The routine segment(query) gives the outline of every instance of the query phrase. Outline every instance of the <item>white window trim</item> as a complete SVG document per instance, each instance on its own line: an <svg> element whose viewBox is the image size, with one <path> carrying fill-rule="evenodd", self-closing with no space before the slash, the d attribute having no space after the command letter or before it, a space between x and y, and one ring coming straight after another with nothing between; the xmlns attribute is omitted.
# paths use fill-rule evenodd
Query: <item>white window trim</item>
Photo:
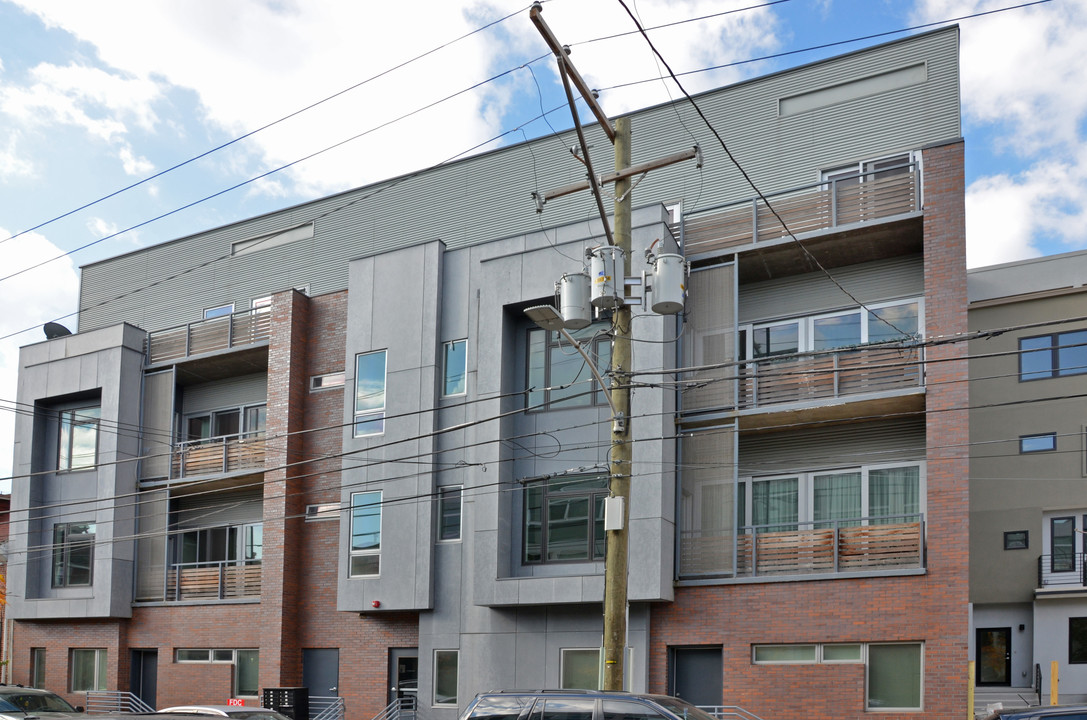
<svg viewBox="0 0 1087 720"><path fill-rule="evenodd" d="M447 398L464 397L467 393L468 357L467 355L468 347L466 338L458 339L444 342L442 348L442 397ZM449 369L446 361L448 356L446 350L448 347L461 342L464 346L464 365L463 369L464 379L463 384L464 388L461 392L445 394L445 388Z"/></svg>
<svg viewBox="0 0 1087 720"><path fill-rule="evenodd" d="M388 349L380 349L356 354L354 372L355 396L352 401L354 422L352 432L354 438L371 437L384 435L385 429L386 412L388 401ZM380 408L371 408L360 411L357 407L358 385L358 367L359 359L365 356L374 355L378 353L384 354L384 373L382 379L382 384L384 401ZM378 421L379 418L382 422L380 431L359 433L357 429L360 422Z"/></svg>
<svg viewBox="0 0 1087 720"><path fill-rule="evenodd" d="M318 522L339 519L340 513L340 505L337 501L330 503L324 503L310 504L306 506L305 517L306 522Z"/></svg>
<svg viewBox="0 0 1087 720"><path fill-rule="evenodd" d="M234 313L235 308L234 303L228 303L203 309L203 319L206 320L222 317L227 317ZM225 309L229 310L226 312L217 312ZM209 313L214 313L213 315L209 316Z"/></svg>
<svg viewBox="0 0 1087 720"><path fill-rule="evenodd" d="M603 655L603 648L583 647L571 647L567 648L560 648L559 686L562 687L562 680L565 676L565 670L567 653L572 652L596 652L598 659L598 670L597 689L602 689L603 685L603 667L600 661ZM629 663L624 667L629 668ZM570 688L561 688L565 690Z"/></svg>
<svg viewBox="0 0 1087 720"><path fill-rule="evenodd" d="M890 160L902 159L902 164L914 163L919 171L922 158L922 152L918 150L894 153L865 159L851 163L847 163L819 171L819 182L827 184L832 176L844 175L848 173L856 174L862 182L872 176L863 174L873 172L872 165Z"/></svg>
<svg viewBox="0 0 1087 720"><path fill-rule="evenodd" d="M339 371L310 377L310 392L319 392L336 389L343 389L346 385L346 371Z"/></svg>
<svg viewBox="0 0 1087 720"><path fill-rule="evenodd" d="M100 658L104 654L108 664L108 650L105 648L70 648L69 657L69 662L71 666L69 670L69 685L71 692L76 693L99 691L104 690L107 685L107 678L100 677L99 669L101 664ZM74 687L75 657L77 652L83 653L90 652L94 652L94 687L90 688L81 688L77 689Z"/></svg>

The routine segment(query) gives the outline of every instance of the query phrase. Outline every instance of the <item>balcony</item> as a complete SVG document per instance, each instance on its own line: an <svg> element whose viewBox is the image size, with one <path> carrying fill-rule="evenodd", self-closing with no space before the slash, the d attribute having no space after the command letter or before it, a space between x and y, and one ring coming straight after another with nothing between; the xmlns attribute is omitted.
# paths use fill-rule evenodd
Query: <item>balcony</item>
<svg viewBox="0 0 1087 720"><path fill-rule="evenodd" d="M681 533L680 578L714 577L741 579L774 579L795 576L827 576L836 574L924 569L923 515L915 515L857 519L846 521L742 527L738 536L730 531L686 531Z"/></svg>
<svg viewBox="0 0 1087 720"><path fill-rule="evenodd" d="M208 600L221 600L260 597L261 591L261 567L260 562L245 564L234 561L219 561L214 562L174 564L170 566L166 575L165 599L169 601Z"/></svg>
<svg viewBox="0 0 1087 720"><path fill-rule="evenodd" d="M173 447L171 465L171 478L175 479L216 474L224 474L248 470L262 470L265 462L265 440L263 431L259 432L243 433L178 443Z"/></svg>
<svg viewBox="0 0 1087 720"><path fill-rule="evenodd" d="M1050 591L1087 591L1087 564L1084 553L1069 553L1065 555L1054 556L1050 555L1043 555L1038 558L1038 588Z"/></svg>
<svg viewBox="0 0 1087 720"><path fill-rule="evenodd" d="M152 366L163 363L176 362L190 357L209 354L257 344L268 341L271 333L271 313L266 307L254 310L248 310L149 333L146 345L147 363Z"/></svg>
<svg viewBox="0 0 1087 720"><path fill-rule="evenodd" d="M689 256L773 241L789 237L778 215L794 235L839 229L861 223L885 220L921 211L919 172L915 162L895 167L765 195L770 207L761 197L719 207L684 220L683 235L685 251Z"/></svg>
<svg viewBox="0 0 1087 720"><path fill-rule="evenodd" d="M784 358L767 358L749 363L739 369L740 386L739 405L741 409L763 408L767 406L837 398L858 394L888 392L923 387L924 382L922 349L918 348L874 347L853 349Z"/></svg>

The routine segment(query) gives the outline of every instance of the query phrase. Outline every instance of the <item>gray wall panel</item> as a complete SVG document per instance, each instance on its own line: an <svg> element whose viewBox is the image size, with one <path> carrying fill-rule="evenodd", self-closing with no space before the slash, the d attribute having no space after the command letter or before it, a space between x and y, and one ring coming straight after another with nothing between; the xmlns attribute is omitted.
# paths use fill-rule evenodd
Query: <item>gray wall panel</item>
<svg viewBox="0 0 1087 720"><path fill-rule="evenodd" d="M267 373L256 373L248 375L233 377L226 380L185 387L182 392L182 398L180 411L187 415L198 412L266 403L267 397Z"/></svg>

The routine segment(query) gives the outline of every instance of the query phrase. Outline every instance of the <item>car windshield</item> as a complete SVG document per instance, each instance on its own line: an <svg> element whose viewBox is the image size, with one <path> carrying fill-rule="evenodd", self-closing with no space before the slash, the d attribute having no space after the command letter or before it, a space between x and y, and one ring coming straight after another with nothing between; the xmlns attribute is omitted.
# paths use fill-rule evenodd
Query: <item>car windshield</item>
<svg viewBox="0 0 1087 720"><path fill-rule="evenodd" d="M0 697L0 709L13 710L29 713L36 712L55 712L74 713L77 711L72 706L60 697L54 694L6 693Z"/></svg>
<svg viewBox="0 0 1087 720"><path fill-rule="evenodd" d="M703 710L685 701L670 697L657 696L652 698L655 702L676 715L681 718L696 720L714 720L713 717Z"/></svg>

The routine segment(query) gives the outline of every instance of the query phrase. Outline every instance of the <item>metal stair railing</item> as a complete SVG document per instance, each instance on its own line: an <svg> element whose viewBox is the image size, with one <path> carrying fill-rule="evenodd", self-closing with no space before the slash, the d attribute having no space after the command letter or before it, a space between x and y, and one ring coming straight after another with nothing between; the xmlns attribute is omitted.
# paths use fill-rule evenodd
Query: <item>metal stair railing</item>
<svg viewBox="0 0 1087 720"><path fill-rule="evenodd" d="M697 706L719 720L763 720L760 717L738 706Z"/></svg>
<svg viewBox="0 0 1087 720"><path fill-rule="evenodd" d="M338 696L323 697L321 696L310 696L309 700L310 720L343 720L345 713L345 702L343 698Z"/></svg>
<svg viewBox="0 0 1087 720"><path fill-rule="evenodd" d="M416 699L413 697L400 697L391 702L377 715L371 720L416 720L417 716Z"/></svg>
<svg viewBox="0 0 1087 720"><path fill-rule="evenodd" d="M137 696L129 692L117 691L87 691L86 696L85 709L86 713L124 713L155 712L155 708L149 706Z"/></svg>

